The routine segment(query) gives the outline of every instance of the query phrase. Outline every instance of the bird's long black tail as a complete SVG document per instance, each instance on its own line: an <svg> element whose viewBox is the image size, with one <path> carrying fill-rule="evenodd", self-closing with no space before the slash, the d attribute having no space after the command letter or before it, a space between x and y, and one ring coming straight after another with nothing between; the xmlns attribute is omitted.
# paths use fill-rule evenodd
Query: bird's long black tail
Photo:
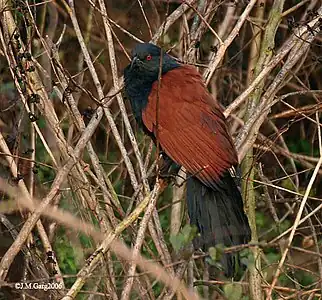
<svg viewBox="0 0 322 300"><path fill-rule="evenodd" d="M196 225L201 235L193 241L196 248L201 248L205 251L216 245L221 244L227 247L248 243L250 239L250 230L247 217L244 212L243 205L243 201L239 190L234 180L231 176L229 172L226 172L219 181L213 184L211 188L204 184L195 177L190 177L187 182L187 197L188 209L191 225ZM236 264L239 259L239 254L224 254L220 261L226 276L231 277L235 276Z"/></svg>

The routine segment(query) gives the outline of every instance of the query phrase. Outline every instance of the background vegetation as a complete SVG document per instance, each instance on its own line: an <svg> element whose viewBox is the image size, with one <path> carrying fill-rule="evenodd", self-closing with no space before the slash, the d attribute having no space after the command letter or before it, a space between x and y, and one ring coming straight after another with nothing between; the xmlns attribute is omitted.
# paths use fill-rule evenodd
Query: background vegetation
<svg viewBox="0 0 322 300"><path fill-rule="evenodd" d="M322 291L321 216L322 198L321 88L322 4L317 0L251 0L247 1L205 0L172 1L168 0L38 0L0 0L0 190L0 299L173 299L320 299ZM213 95L223 104L242 165L242 188L246 209L252 228L251 244L228 249L220 246L211 250L207 263L215 264L223 251L239 251L248 267L239 280L231 281L224 277L210 278L205 265L205 253L191 251L189 246L195 233L189 225L184 196L184 181L179 185L151 181L158 160L152 141L137 128L128 103L122 93L122 70L129 62L130 51L137 42L150 40L162 46L182 62L196 65ZM21 283L51 283L56 288L46 291L14 284Z"/></svg>

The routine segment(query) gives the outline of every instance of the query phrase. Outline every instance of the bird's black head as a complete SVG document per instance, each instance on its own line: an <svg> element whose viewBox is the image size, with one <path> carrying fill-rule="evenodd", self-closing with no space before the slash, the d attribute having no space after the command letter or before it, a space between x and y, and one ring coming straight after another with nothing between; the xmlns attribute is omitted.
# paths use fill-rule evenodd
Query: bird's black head
<svg viewBox="0 0 322 300"><path fill-rule="evenodd" d="M125 68L124 72L125 90L130 100L133 112L139 124L142 123L142 111L146 106L148 102L148 97L151 91L153 82L154 82L158 79L160 67L160 59L162 54L162 75L167 72L180 66L180 64L159 47L150 43L141 43L136 46L131 53L132 57L131 63Z"/></svg>
<svg viewBox="0 0 322 300"><path fill-rule="evenodd" d="M159 47L150 43L144 43L136 45L132 52L132 60L130 66L130 72L134 74L140 73L140 75L144 75L147 81L153 81L157 80L159 74L160 62L161 54L162 56L162 74L166 73L166 72L179 66L177 62L164 51Z"/></svg>

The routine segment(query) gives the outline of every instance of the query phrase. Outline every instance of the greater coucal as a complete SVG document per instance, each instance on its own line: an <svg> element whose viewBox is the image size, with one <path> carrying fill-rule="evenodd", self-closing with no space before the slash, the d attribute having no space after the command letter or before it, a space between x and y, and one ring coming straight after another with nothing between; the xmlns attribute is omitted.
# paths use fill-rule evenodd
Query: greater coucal
<svg viewBox="0 0 322 300"><path fill-rule="evenodd" d="M179 63L169 55L162 51L159 47L149 43L143 43L137 45L132 52L132 62L124 69L125 90L131 104L134 115L138 124L154 141L158 140L161 150L176 164L185 168L188 173L186 196L189 216L191 224L196 225L200 233L200 237L195 240L194 246L207 251L209 247L221 244L228 247L249 242L250 238L250 230L247 217L243 209L243 201L239 190L229 171L230 167L237 166L238 160L235 148L227 128L225 119L220 106L208 91L204 84L201 76L195 67ZM226 275L230 277L234 276L236 259L239 255L225 254L221 260ZM161 55L162 55L161 70L162 74L160 85L158 81Z"/></svg>

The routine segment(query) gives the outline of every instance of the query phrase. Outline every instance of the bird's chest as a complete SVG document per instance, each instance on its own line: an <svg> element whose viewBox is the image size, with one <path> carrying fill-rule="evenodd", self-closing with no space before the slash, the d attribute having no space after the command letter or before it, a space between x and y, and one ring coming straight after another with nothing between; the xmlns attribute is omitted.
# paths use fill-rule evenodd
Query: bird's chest
<svg viewBox="0 0 322 300"><path fill-rule="evenodd" d="M132 111L139 126L143 128L142 118L142 114L148 104L148 99L152 86L153 85L143 85L139 83L134 82L130 82L132 83L126 85L125 88L126 93L130 101L131 107L132 107Z"/></svg>

